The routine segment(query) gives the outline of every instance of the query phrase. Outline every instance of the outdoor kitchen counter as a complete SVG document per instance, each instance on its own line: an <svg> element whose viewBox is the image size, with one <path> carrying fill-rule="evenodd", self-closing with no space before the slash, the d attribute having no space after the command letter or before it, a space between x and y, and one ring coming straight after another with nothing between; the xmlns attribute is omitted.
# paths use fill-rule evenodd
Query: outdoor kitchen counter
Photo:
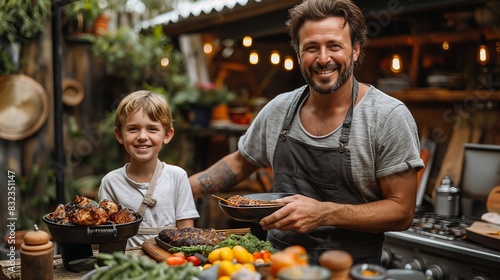
<svg viewBox="0 0 500 280"><path fill-rule="evenodd" d="M90 271L94 269L94 265L95 261L88 260L86 261L82 261L82 265L78 265L80 272L76 272L68 271L64 268L63 261L60 255L56 255L54 258L54 275L53 279L62 280L79 280L86 274ZM6 280L21 279L21 270L20 263L21 261L18 257L15 261L14 273L12 270L12 266L9 260L1 260L0 263L1 269L0 276L0 280ZM127 254L131 254L140 256L144 256L152 261L155 261L147 255L141 248L135 248L124 251ZM97 253L95 250L94 255Z"/></svg>

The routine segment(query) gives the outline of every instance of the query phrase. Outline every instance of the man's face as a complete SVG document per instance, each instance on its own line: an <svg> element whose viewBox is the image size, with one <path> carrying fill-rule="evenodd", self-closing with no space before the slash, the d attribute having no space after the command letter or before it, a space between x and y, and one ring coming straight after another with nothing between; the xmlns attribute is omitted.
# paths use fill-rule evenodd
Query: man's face
<svg viewBox="0 0 500 280"><path fill-rule="evenodd" d="M359 44L356 44L353 49L350 37L348 24L340 17L330 17L325 19L316 21L306 21L299 31L299 59L301 72L307 82L313 90L321 94L326 94L334 92L348 80L353 73L354 63L358 59L360 49Z"/></svg>

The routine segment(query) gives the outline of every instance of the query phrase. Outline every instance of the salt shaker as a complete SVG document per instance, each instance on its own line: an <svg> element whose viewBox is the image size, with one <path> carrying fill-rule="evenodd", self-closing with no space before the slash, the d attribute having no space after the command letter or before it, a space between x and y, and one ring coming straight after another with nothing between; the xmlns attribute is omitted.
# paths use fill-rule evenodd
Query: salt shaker
<svg viewBox="0 0 500 280"><path fill-rule="evenodd" d="M24 237L24 242L21 246L21 276L23 280L32 280L30 279L44 280L53 279L53 259L54 253L53 244L50 240L49 234L38 229L37 225L34 225L34 230L27 233Z"/></svg>

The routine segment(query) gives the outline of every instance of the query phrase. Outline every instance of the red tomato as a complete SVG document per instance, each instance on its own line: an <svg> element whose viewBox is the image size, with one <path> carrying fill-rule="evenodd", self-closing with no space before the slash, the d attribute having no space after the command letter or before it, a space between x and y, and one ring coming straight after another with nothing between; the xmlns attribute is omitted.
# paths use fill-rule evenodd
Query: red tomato
<svg viewBox="0 0 500 280"><path fill-rule="evenodd" d="M255 252L251 255L253 255L253 260L255 261L259 259L263 259L263 253L261 252L255 251L257 252Z"/></svg>
<svg viewBox="0 0 500 280"><path fill-rule="evenodd" d="M185 258L178 256L171 256L166 259L166 263L170 266L177 266L185 264L187 262Z"/></svg>
<svg viewBox="0 0 500 280"><path fill-rule="evenodd" d="M180 257L184 259L185 261L186 259L186 257L184 253L182 252L179 252L172 254L172 257Z"/></svg>
<svg viewBox="0 0 500 280"><path fill-rule="evenodd" d="M191 256L187 257L187 262L189 262L193 263L194 266L196 266L200 265L200 261L199 258L193 255L194 256Z"/></svg>
<svg viewBox="0 0 500 280"><path fill-rule="evenodd" d="M272 254L267 250L263 250L261 251L262 255L262 260L263 258L264 262L268 263L266 262L270 262L270 259Z"/></svg>

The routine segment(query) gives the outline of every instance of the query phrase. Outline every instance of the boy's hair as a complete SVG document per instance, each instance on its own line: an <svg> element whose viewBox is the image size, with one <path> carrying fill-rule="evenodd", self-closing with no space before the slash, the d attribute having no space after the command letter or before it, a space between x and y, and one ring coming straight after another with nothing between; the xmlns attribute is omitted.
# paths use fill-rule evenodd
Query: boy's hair
<svg viewBox="0 0 500 280"><path fill-rule="evenodd" d="M140 90L131 93L124 97L120 102L115 113L115 127L120 130L121 130L123 123L125 123L131 115L137 112L141 109L151 120L160 122L167 132L173 127L173 121L170 108L165 97L154 92L144 90Z"/></svg>

